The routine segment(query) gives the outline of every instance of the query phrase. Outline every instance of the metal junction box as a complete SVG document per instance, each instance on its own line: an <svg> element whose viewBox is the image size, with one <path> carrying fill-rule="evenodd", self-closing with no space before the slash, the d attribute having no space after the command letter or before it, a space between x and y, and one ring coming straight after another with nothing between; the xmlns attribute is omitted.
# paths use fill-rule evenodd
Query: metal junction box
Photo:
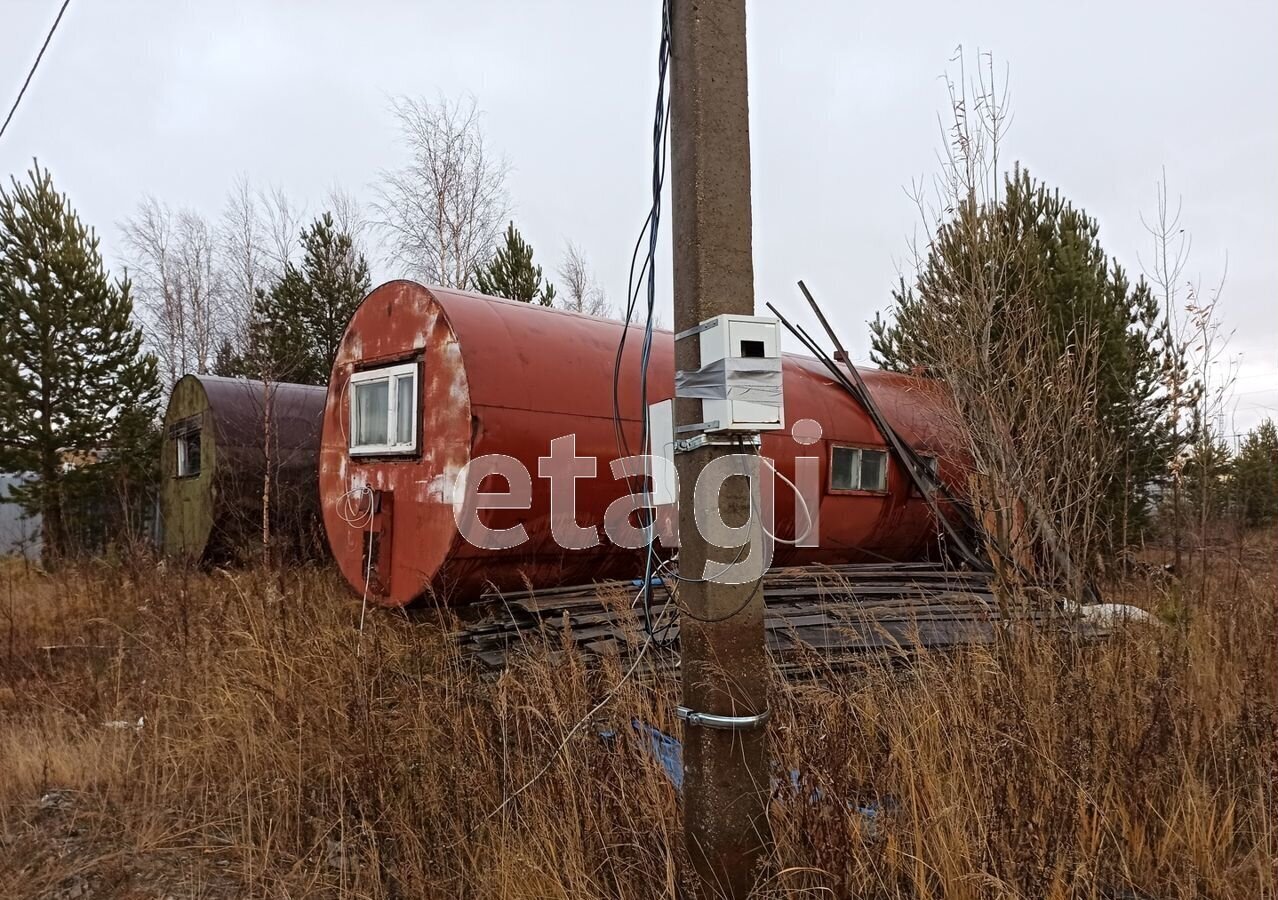
<svg viewBox="0 0 1278 900"><path fill-rule="evenodd" d="M707 433L730 432L754 432L784 428L784 416L778 322L775 318L725 314L705 321L695 328L676 336L677 341L696 334L699 338L701 368L696 372L679 372L676 377L676 396L701 398L703 429Z"/></svg>

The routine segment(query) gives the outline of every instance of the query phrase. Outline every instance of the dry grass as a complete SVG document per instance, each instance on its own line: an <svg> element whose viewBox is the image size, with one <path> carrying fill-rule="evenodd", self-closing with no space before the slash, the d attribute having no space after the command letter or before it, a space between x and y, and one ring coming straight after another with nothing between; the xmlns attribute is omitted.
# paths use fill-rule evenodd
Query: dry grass
<svg viewBox="0 0 1278 900"><path fill-rule="evenodd" d="M71 896L77 884L92 897L417 897L651 897L677 894L680 851L677 792L629 727L633 718L675 733L673 684L628 682L592 727L581 729L535 785L502 808L501 802L545 765L562 736L620 677L616 666L594 671L572 655L556 665L535 654L498 680L485 681L462 668L428 616L372 615L361 639L357 605L326 571L199 573L119 568L81 569L49 578L12 569L0 581L0 890L13 897ZM775 686L773 744L780 772L800 772L797 789L783 776L771 806L777 849L763 877L762 896L1263 898L1275 894L1274 786L1278 692L1273 534L1244 553L1229 553L1178 585L1123 585L1125 598L1159 610L1176 625L1128 632L1091 648L1032 634L1012 635L1003 646L923 659L907 670L875 665L833 680ZM141 730L103 725L143 717Z"/></svg>

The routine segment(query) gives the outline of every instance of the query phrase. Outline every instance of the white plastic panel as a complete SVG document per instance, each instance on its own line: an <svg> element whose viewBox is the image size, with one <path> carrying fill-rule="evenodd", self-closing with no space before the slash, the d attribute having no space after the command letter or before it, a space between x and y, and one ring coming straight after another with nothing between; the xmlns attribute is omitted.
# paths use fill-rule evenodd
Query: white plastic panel
<svg viewBox="0 0 1278 900"><path fill-rule="evenodd" d="M674 476L674 445L673 400L666 400L649 406L649 444L647 452L654 457L664 458L669 462L668 466L654 465L653 488L653 505L658 506L677 503L676 484Z"/></svg>

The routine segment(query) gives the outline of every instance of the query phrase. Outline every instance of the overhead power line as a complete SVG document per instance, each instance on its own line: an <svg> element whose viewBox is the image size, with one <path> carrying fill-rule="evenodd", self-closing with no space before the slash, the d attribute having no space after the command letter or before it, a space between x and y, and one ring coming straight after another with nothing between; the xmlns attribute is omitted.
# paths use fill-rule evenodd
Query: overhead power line
<svg viewBox="0 0 1278 900"><path fill-rule="evenodd" d="M54 21L26 78L9 112L0 128L0 138L2 138L20 103L63 16L71 0L64 0Z"/></svg>

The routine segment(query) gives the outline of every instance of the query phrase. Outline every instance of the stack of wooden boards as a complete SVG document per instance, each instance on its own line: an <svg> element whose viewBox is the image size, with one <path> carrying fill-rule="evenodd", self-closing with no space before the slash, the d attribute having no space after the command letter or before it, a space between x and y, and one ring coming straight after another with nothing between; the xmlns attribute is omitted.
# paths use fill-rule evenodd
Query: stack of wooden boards
<svg viewBox="0 0 1278 900"><path fill-rule="evenodd" d="M846 665L870 653L906 659L921 651L992 642L1012 621L1042 627L1062 627L1094 637L1099 633L1095 625L1084 626L1054 610L1001 609L993 593L990 574L947 569L932 563L878 563L780 569L768 572L762 581L766 604L765 626L770 654L783 673L796 674ZM571 647L587 655L629 658L645 645L653 669L678 667L677 579L669 578L653 587L650 617L654 639L650 642L639 602L641 581L616 581L489 596L486 618L463 628L455 636L462 655L494 670L503 669L510 654L532 648L558 655Z"/></svg>

